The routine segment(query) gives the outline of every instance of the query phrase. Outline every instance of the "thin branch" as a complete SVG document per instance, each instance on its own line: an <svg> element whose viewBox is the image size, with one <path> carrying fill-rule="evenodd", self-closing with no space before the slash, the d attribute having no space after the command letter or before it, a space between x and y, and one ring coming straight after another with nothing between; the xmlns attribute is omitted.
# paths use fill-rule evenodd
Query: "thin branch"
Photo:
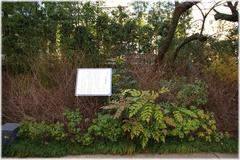
<svg viewBox="0 0 240 160"><path fill-rule="evenodd" d="M204 18L204 14L201 8L196 4L195 6L198 8Z"/></svg>
<svg viewBox="0 0 240 160"><path fill-rule="evenodd" d="M238 4L238 2L237 0L234 4L235 9L236 8Z"/></svg>
<svg viewBox="0 0 240 160"><path fill-rule="evenodd" d="M203 35L203 31L205 26L205 22L207 17L212 10L217 6L220 5L220 2L218 2L212 6L208 11L206 14L204 14L201 8L196 4L195 5L200 11L202 15L202 24L201 28L200 33L197 33L192 35L188 37L179 45L178 45L173 54L173 63L176 60L178 53L182 47L183 47L187 44L195 40L197 40L203 42L207 40L208 38L208 37Z"/></svg>
<svg viewBox="0 0 240 160"><path fill-rule="evenodd" d="M198 19L194 21L189 24L191 26L195 23L199 21L204 21L202 19Z"/></svg>
<svg viewBox="0 0 240 160"><path fill-rule="evenodd" d="M202 35L204 29L205 23L206 18L213 9L214 11L214 8L220 5L221 1L220 1L216 3L208 10L209 11L205 14L204 14L201 8L196 4L195 6L198 8L202 15L203 21L202 19L202 24L200 32L200 35Z"/></svg>
<svg viewBox="0 0 240 160"><path fill-rule="evenodd" d="M232 2L227 2L227 8L228 6L233 14L234 14L235 10L236 12L236 7L233 6Z"/></svg>
<svg viewBox="0 0 240 160"><path fill-rule="evenodd" d="M221 13L215 9L212 9L217 13Z"/></svg>
<svg viewBox="0 0 240 160"><path fill-rule="evenodd" d="M233 5L232 2L228 1L227 4L228 5L223 5L229 8L231 10L232 14L229 14L221 13L216 10L213 10L217 13L214 15L215 19L216 20L224 20L232 22L238 22L238 12L237 8L238 2L235 2Z"/></svg>
<svg viewBox="0 0 240 160"><path fill-rule="evenodd" d="M220 1L218 2L212 6L209 10L205 15L206 18L212 10L216 7L220 5L221 2Z"/></svg>
<svg viewBox="0 0 240 160"><path fill-rule="evenodd" d="M178 53L182 47L183 47L187 44L195 40L200 40L198 41L203 42L207 40L208 38L208 37L198 33L194 34L190 36L185 39L184 40L180 45L178 45L173 54L173 62L176 60Z"/></svg>

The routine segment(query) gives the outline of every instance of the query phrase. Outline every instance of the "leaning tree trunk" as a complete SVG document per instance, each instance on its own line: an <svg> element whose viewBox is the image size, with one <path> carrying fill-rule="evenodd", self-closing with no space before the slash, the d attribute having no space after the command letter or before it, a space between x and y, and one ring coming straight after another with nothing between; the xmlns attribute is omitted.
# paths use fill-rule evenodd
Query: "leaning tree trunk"
<svg viewBox="0 0 240 160"><path fill-rule="evenodd" d="M175 8L173 13L171 22L169 30L167 35L162 44L162 48L161 46L158 51L158 55L155 60L155 65L154 70L158 68L159 64L160 65L164 58L166 54L170 47L172 41L174 37L177 26L180 18L183 13L184 13L194 5L198 3L199 2L186 2L178 3L180 2L175 2Z"/></svg>

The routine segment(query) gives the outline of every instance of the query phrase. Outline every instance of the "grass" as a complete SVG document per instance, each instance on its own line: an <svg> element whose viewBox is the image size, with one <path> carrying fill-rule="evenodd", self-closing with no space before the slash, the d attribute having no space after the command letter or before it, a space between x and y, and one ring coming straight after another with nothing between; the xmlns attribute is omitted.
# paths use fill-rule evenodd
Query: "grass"
<svg viewBox="0 0 240 160"><path fill-rule="evenodd" d="M194 141L190 142L183 140L182 141L172 140L167 141L165 144L157 144L153 143L148 146L144 150L137 145L132 142L122 141L113 143L101 141L95 143L88 146L84 146L79 144L74 144L66 142L59 142L53 141L48 143L44 143L37 141L33 141L25 139L18 139L12 144L7 146L3 146L2 153L4 157L60 157L70 155L95 154L123 154L146 153L186 153L209 152L232 153L238 153L238 141L235 139L230 139L224 140L220 143L210 143L202 141Z"/></svg>

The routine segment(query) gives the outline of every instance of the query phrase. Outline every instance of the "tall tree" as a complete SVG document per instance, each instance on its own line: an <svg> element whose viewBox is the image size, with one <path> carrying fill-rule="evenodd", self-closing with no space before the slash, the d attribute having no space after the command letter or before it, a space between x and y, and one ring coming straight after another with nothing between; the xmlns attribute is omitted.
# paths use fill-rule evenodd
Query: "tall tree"
<svg viewBox="0 0 240 160"><path fill-rule="evenodd" d="M159 48L158 55L155 60L155 64L156 66L160 65L160 64L163 60L170 47L172 41L174 37L175 33L176 30L179 22L179 20L183 13L184 13L194 5L198 3L199 2L186 2L178 3L180 2L175 2L175 6L172 17L171 21L167 35L162 44L162 47Z"/></svg>

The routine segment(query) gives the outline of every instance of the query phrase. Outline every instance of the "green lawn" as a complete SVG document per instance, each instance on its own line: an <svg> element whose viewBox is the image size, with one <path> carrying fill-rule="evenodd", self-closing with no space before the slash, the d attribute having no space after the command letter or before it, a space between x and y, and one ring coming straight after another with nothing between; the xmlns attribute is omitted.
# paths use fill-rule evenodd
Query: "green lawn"
<svg viewBox="0 0 240 160"><path fill-rule="evenodd" d="M182 141L176 140L169 140L164 144L155 144L153 143L146 147L144 150L136 146L140 146L138 145L124 141L113 143L106 142L102 141L97 142L88 146L86 146L64 142L57 142L51 141L53 142L44 143L36 141L32 141L24 139L19 139L12 144L8 146L4 146L2 151L3 157L59 157L69 155L94 154L123 154L146 153L186 153L209 152L235 153L239 152L238 151L238 142L236 139L232 139L224 140L220 143L211 143L200 141L194 141L190 142L183 140Z"/></svg>

